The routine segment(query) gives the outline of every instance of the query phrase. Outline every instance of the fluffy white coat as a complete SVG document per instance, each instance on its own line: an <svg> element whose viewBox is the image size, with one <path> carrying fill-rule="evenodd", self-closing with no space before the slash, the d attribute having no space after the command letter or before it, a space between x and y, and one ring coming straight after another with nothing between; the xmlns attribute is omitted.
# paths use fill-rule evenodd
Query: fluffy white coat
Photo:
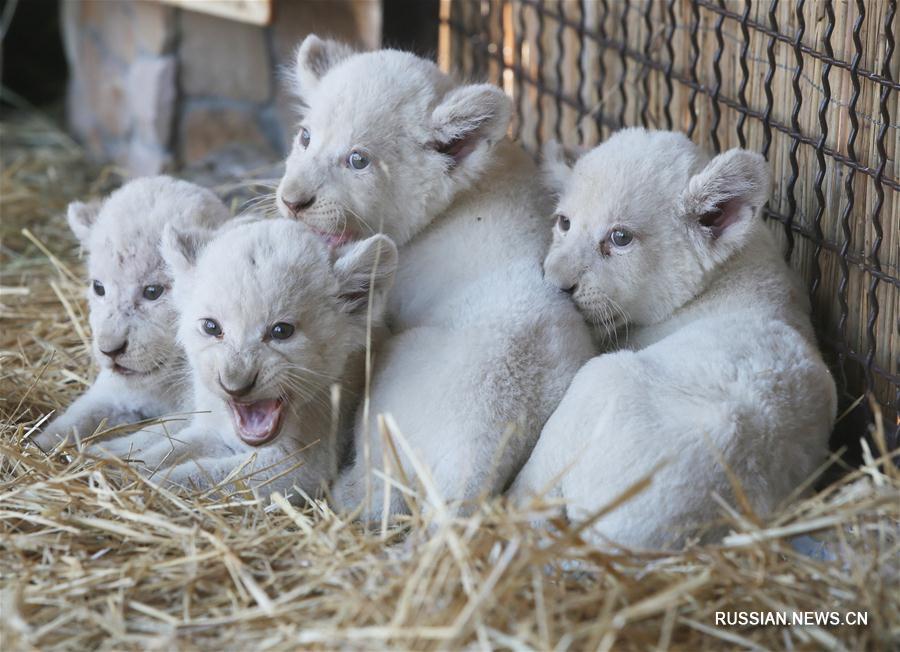
<svg viewBox="0 0 900 652"><path fill-rule="evenodd" d="M380 234L331 253L319 237L294 220L246 220L223 230L207 245L196 234L168 229L161 248L175 278L174 295L179 310L178 337L186 352L192 372L195 413L189 425L170 439L158 436L136 444L143 466L161 478L184 486L207 487L242 477L263 496L275 490L288 494L295 485L308 495L316 495L334 479L342 447L342 415L351 414L361 389L357 362L366 345L368 324L378 325L397 264L396 246ZM341 409L334 409L330 395L334 384L341 385Z"/></svg>
<svg viewBox="0 0 900 652"><path fill-rule="evenodd" d="M71 443L74 432L83 437L93 434L104 419L110 427L182 411L191 401L184 399L190 388L185 381L183 352L177 344L173 328L176 312L171 293L171 277L158 249L164 226L171 224L182 228L215 229L231 217L227 207L210 191L193 184L165 176L135 179L114 192L104 201L70 203L67 215L69 225L88 255L89 284L87 289L92 335L92 352L100 370L92 386L61 415L48 424L34 441L46 451L67 438ZM123 453L127 450L126 437L102 443L105 448Z"/></svg>
<svg viewBox="0 0 900 652"><path fill-rule="evenodd" d="M620 132L569 167L556 147L548 148L547 177L561 192L553 243L545 260L546 278L572 294L575 303L620 350L596 357L582 368L543 431L533 453L510 492L517 501L545 491L566 501L569 518L579 520L597 513L645 476L653 474L649 488L598 520L591 531L597 540L643 548L679 546L695 533L718 535L716 494L734 503L729 468L757 514L765 516L811 475L825 457L836 408L835 384L817 349L806 294L758 214L769 193L769 169L760 154L733 149L710 160L682 134L629 129Z"/></svg>
<svg viewBox="0 0 900 652"><path fill-rule="evenodd" d="M588 327L566 297L544 283L539 266L550 236L544 216L549 212L532 160L504 137L511 114L510 100L497 88L486 84L457 86L432 63L407 53L389 50L355 54L342 45L309 36L298 50L295 86L305 107L300 130L277 194L282 214L302 219L336 245L379 230L393 238L400 248L401 265L389 304L389 325L393 334L375 360L370 405L358 415L355 437L355 459L334 488L338 504L349 509L362 505L363 518L380 518L385 504L382 480L369 471L385 469L385 460L394 457L378 429L377 415L390 413L444 500L459 501L502 490L521 466L576 370L594 353ZM391 473L413 483L417 474L409 457L397 446L402 473ZM394 490L386 505L391 514L407 510L402 494Z"/></svg>

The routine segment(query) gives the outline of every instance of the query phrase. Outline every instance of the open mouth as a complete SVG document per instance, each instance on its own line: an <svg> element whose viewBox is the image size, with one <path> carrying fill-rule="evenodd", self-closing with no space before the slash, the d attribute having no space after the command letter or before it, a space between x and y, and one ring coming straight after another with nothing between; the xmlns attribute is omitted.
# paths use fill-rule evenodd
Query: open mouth
<svg viewBox="0 0 900 652"><path fill-rule="evenodd" d="M111 368L114 373L124 376L138 376L151 374L163 365L158 365L146 370L137 370L125 367L115 362Z"/></svg>
<svg viewBox="0 0 900 652"><path fill-rule="evenodd" d="M282 421L283 403L282 399L263 399L257 401L246 403L232 401L228 402L239 437L246 443L253 446L259 446L273 439L278 433Z"/></svg>
<svg viewBox="0 0 900 652"><path fill-rule="evenodd" d="M330 247L340 247L354 240L353 234L347 230L342 231L340 234L330 233L313 228L312 230L326 242Z"/></svg>

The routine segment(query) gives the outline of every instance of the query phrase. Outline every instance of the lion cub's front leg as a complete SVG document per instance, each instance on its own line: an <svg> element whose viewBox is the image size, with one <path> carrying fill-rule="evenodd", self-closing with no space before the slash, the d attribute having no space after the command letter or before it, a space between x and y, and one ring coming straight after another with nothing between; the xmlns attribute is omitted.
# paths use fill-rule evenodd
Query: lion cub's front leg
<svg viewBox="0 0 900 652"><path fill-rule="evenodd" d="M173 437L158 442L136 457L140 459L142 473L164 486L176 485L184 488L206 489L231 483L262 487L274 482L275 486L266 486L265 494L275 490L285 491L290 489L291 479L287 478L285 482L278 482L292 467L300 464L302 460L292 459L290 454L279 447L263 447L255 450L229 446L220 434L225 431L212 418L193 424Z"/></svg>
<svg viewBox="0 0 900 652"><path fill-rule="evenodd" d="M89 454L105 457L114 457L129 460L141 459L143 453L163 442L170 442L185 425L186 418L182 416L175 416L170 418L162 417L151 420L137 418L126 421L125 423L138 423L142 421L150 421L137 428L124 428L108 437L104 436L95 441L91 441L88 450Z"/></svg>
<svg viewBox="0 0 900 652"><path fill-rule="evenodd" d="M64 442L73 443L83 440L96 432L104 421L108 427L137 422L145 418L140 405L136 406L123 395L115 379L101 373L93 385L60 415L43 428L41 432L32 437L31 441L47 453Z"/></svg>

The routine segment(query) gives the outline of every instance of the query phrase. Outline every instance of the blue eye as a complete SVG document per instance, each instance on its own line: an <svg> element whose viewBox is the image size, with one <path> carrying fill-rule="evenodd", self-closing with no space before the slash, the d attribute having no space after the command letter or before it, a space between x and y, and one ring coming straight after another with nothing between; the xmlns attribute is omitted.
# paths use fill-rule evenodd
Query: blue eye
<svg viewBox="0 0 900 652"><path fill-rule="evenodd" d="M212 319L207 318L202 320L201 321L201 328L205 334L216 337L221 337L223 332L221 327L218 322Z"/></svg>
<svg viewBox="0 0 900 652"><path fill-rule="evenodd" d="M162 295L164 291L164 287L161 285L149 285L144 287L142 295L146 299L150 301L154 301Z"/></svg>
<svg viewBox="0 0 900 652"><path fill-rule="evenodd" d="M295 329L293 325L284 322L280 322L273 325L270 330L270 334L273 339L278 339L283 340L289 338L293 334Z"/></svg>
<svg viewBox="0 0 900 652"><path fill-rule="evenodd" d="M370 164L370 160L367 156L356 150L353 150L350 154L347 160L348 165L352 168L357 170L361 170L365 168Z"/></svg>
<svg viewBox="0 0 900 652"><path fill-rule="evenodd" d="M633 235L630 231L623 229L614 229L611 233L611 242L617 247L624 247L631 243L633 239Z"/></svg>
<svg viewBox="0 0 900 652"><path fill-rule="evenodd" d="M561 214L557 216L557 225L561 232L567 232L570 228L570 222L569 218Z"/></svg>
<svg viewBox="0 0 900 652"><path fill-rule="evenodd" d="M308 148L310 141L311 136L309 130L305 128L301 128L298 138L299 142L304 149Z"/></svg>

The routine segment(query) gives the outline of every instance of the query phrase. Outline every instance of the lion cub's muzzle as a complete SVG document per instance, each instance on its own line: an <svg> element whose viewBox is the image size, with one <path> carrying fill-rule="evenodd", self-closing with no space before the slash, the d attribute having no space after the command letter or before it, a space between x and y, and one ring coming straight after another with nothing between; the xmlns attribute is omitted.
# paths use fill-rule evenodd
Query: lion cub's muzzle
<svg viewBox="0 0 900 652"><path fill-rule="evenodd" d="M276 437L281 427L284 402L279 398L249 398L256 388L259 377L258 369L253 376L240 382L224 382L220 374L217 378L220 389L229 397L225 400L230 409L235 429L239 437L248 445L257 446L267 443Z"/></svg>

